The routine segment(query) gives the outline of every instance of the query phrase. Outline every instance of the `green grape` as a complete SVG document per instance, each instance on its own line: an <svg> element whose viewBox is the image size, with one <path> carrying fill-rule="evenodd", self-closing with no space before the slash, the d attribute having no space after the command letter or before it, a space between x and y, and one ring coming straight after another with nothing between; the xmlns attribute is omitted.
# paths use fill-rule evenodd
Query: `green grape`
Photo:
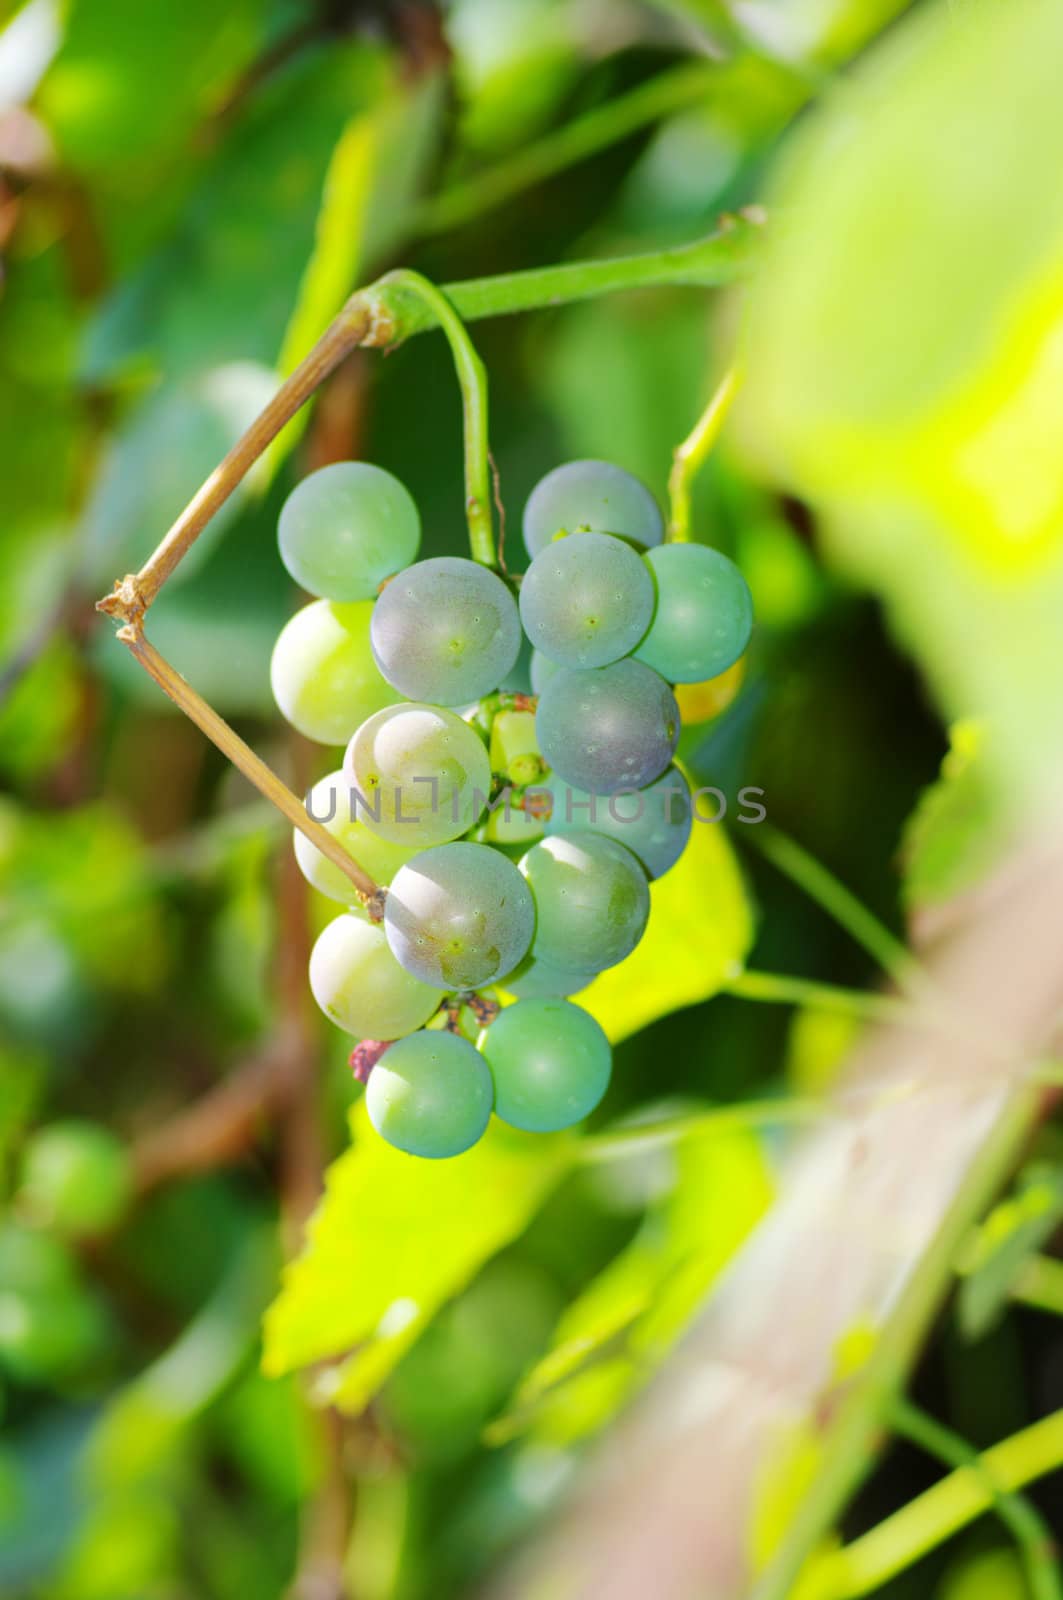
<svg viewBox="0 0 1063 1600"><path fill-rule="evenodd" d="M521 999L548 996L561 997L576 993L587 987L593 980L595 972L562 969L549 961L529 954L500 984L507 992Z"/></svg>
<svg viewBox="0 0 1063 1600"><path fill-rule="evenodd" d="M570 972L597 972L620 962L633 950L644 932L649 913L649 894L646 875L633 854L614 840L591 832L543 838L523 857L519 868L532 890L536 911L536 927L531 949L533 957Z"/></svg>
<svg viewBox="0 0 1063 1600"><path fill-rule="evenodd" d="M474 1045L454 1034L436 1029L414 1033L391 1046L372 1069L366 1089L367 1112L374 1128L388 1143L411 1155L433 1159L456 1157L476 1143L487 1128L495 1091L488 1067Z"/></svg>
<svg viewBox="0 0 1063 1600"><path fill-rule="evenodd" d="M442 557L423 561L405 569L386 586L376 605L370 630L374 656L386 680L409 699L450 706L467 704L491 693L514 668L522 640L517 604L504 582L491 570L465 558Z"/></svg>
<svg viewBox="0 0 1063 1600"><path fill-rule="evenodd" d="M356 1037L390 1041L420 1028L438 1008L443 989L430 987L405 970L394 958L382 927L350 913L337 916L320 934L310 955L309 976L311 990L320 1008L337 1026Z"/></svg>
<svg viewBox="0 0 1063 1600"><path fill-rule="evenodd" d="M652 625L634 655L672 683L696 683L715 677L734 664L748 646L753 624L752 596L740 569L721 552L703 545L687 543L667 545L648 552L644 559L654 577L656 602Z"/></svg>
<svg viewBox="0 0 1063 1600"><path fill-rule="evenodd" d="M612 1059L610 1044L600 1024L580 1007L563 999L545 997L521 1000L501 1012L483 1033L479 1046L488 1063L495 1086L495 1110L501 1121L528 1132L557 1132L582 1120L599 1104L610 1082Z"/></svg>
<svg viewBox="0 0 1063 1600"><path fill-rule="evenodd" d="M643 788L662 774L670 762L680 733L680 717L674 696L662 677L638 660L627 659L593 670L563 670L549 680L540 695L536 717L536 732L544 759L568 783L591 794L608 795L622 789Z"/></svg>
<svg viewBox="0 0 1063 1600"><path fill-rule="evenodd" d="M344 772L352 779L358 795L358 815L365 825L384 839L416 849L446 842L468 831L482 813L491 791L491 769L487 749L476 731L453 712L439 706L408 703L382 710L362 724L351 740L344 759Z"/></svg>
<svg viewBox="0 0 1063 1600"><path fill-rule="evenodd" d="M562 669L559 664L540 652L533 649L531 659L529 671L532 690L536 695L541 695L547 682Z"/></svg>
<svg viewBox="0 0 1063 1600"><path fill-rule="evenodd" d="M571 533L592 531L619 535L644 547L658 545L664 536L664 525L659 508L649 490L636 477L611 463L593 460L577 460L554 469L539 482L526 503L523 521L524 542L532 560L561 532Z"/></svg>
<svg viewBox="0 0 1063 1600"><path fill-rule="evenodd" d="M630 653L647 632L654 609L654 588L645 564L628 544L607 534L589 533L554 541L536 556L524 577L520 592L520 614L526 632L537 651L564 666L586 668L604 666Z"/></svg>
<svg viewBox="0 0 1063 1600"><path fill-rule="evenodd" d="M508 809L504 801L495 807L476 831L477 837L489 844L515 849L522 852L543 835L544 829L542 819L531 810L517 804L517 797L512 797Z"/></svg>
<svg viewBox="0 0 1063 1600"><path fill-rule="evenodd" d="M555 774L543 783L553 802L545 827L546 834L589 831L612 837L634 854L650 878L661 878L678 860L690 836L693 818L689 785L680 771L673 766L647 788L623 790L613 795L591 795L568 784Z"/></svg>
<svg viewBox="0 0 1063 1600"><path fill-rule="evenodd" d="M400 700L400 696L383 678L373 658L368 632L373 609L370 601L341 605L320 599L297 611L280 632L273 653L270 671L273 696L284 717L305 736L323 744L344 745L360 724L375 712Z"/></svg>
<svg viewBox="0 0 1063 1600"><path fill-rule="evenodd" d="M79 1373L104 1350L108 1341L107 1322L98 1300L76 1281L63 1286L30 1294L0 1287L0 1364L23 1384L58 1383Z"/></svg>
<svg viewBox="0 0 1063 1600"><path fill-rule="evenodd" d="M380 885L387 886L398 869L416 853L419 845L403 846L383 837L366 823L353 780L341 770L328 775L314 785L307 799L307 810L365 870ZM311 885L329 898L350 906L354 897L354 890L349 878L316 847L300 829L293 830L294 853L301 871Z"/></svg>
<svg viewBox="0 0 1063 1600"><path fill-rule="evenodd" d="M75 1260L68 1245L61 1240L38 1229L8 1220L0 1224L0 1289L32 1295L61 1290L76 1283Z"/></svg>
<svg viewBox="0 0 1063 1600"><path fill-rule="evenodd" d="M531 893L514 864L504 855L488 846L463 841L424 851L397 872L385 901L385 929L392 952L404 968L423 981L450 990L474 989L490 983L512 970L528 951L536 918Z"/></svg>
<svg viewBox="0 0 1063 1600"><path fill-rule="evenodd" d="M420 519L416 504L401 482L385 470L365 462L346 461L328 465L310 474L290 493L281 510L278 531L281 558L290 574L306 591L333 601L346 602L372 599L383 580L415 560L420 542Z"/></svg>
<svg viewBox="0 0 1063 1600"><path fill-rule="evenodd" d="M132 1178L128 1154L121 1141L105 1128L91 1122L71 1121L52 1124L40 1130L28 1143L23 1155L20 1197L33 1219L60 1234L73 1237L98 1233L116 1223L131 1194Z"/></svg>

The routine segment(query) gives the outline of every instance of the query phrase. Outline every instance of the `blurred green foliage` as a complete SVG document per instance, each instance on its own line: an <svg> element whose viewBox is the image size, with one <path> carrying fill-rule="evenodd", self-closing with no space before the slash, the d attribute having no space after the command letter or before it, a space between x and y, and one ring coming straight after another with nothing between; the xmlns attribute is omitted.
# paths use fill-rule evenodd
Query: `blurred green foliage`
<svg viewBox="0 0 1063 1600"><path fill-rule="evenodd" d="M1033 358L1057 302L1046 285L1059 214L1039 204L1058 164L1057 51L1028 66L1019 19L1003 28L1026 90L979 92L981 5L809 0L783 5L673 0L611 8L583 0L450 0L446 5L276 0L27 0L0 8L0 911L0 1591L16 1600L268 1600L322 1570L362 1600L462 1594L557 1502L590 1439L651 1375L772 1196L773 1138L733 1127L592 1164L575 1138L527 1138L501 1129L458 1163L413 1164L368 1135L343 1040L308 1013L304 978L308 931L327 914L286 867L288 832L156 691L92 615L93 599L142 558L358 282L401 260L441 281L689 240L770 189L778 151L797 143L771 270L750 301L652 289L476 329L492 382L492 432L514 561L522 502L540 474L570 455L604 455L641 474L663 500L671 456L729 361L743 316L751 334L747 418L697 483L696 532L741 560L760 622L744 689L721 717L686 731L682 755L696 783L722 789L730 811L659 885L645 945L587 997L619 1045L613 1085L593 1127L829 1084L858 1025L821 1012L752 1006L719 992L743 964L860 985L867 960L753 852L734 818L739 787L762 787L771 822L794 833L896 928L971 882L990 857L996 806L968 723L947 734L916 669L924 669L948 717L1005 712L1000 760L1057 748L1059 594L1047 499L1007 503L1014 482L1058 484L1047 380ZM157 644L297 789L337 764L283 732L270 711L267 659L296 600L273 541L279 501L302 471L338 456L366 456L397 472L419 501L429 556L462 548L460 411L443 341L428 338L343 368L218 517L151 612ZM719 61L707 96L442 235L424 229L425 203L700 51ZM834 172L832 137L789 125L861 51L846 115L866 117L855 189ZM1022 1592L1011 1556L970 1544L951 1564L890 1592L962 1599ZM1001 1284L1055 1214L1017 1197L966 1291L996 1315ZM966 421L994 439L977 518L959 505ZM979 230L959 229L940 195L959 183L976 188ZM1020 1355L999 1344L993 1381L1023 1412ZM908 1493L886 1474L856 1521ZM1012 371L1001 354L1014 327L1031 360ZM827 450L822 422L841 415L854 431ZM881 299L903 282L904 337ZM984 650L970 611L1002 622ZM902 507L877 494L884 476L908 488ZM912 65L929 9L937 32Z"/></svg>

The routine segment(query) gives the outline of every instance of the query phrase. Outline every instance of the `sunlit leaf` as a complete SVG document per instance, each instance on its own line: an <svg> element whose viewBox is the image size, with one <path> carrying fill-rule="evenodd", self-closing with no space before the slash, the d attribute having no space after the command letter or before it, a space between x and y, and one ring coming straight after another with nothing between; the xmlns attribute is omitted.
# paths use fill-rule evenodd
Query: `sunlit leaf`
<svg viewBox="0 0 1063 1600"><path fill-rule="evenodd" d="M266 1315L263 1368L271 1376L329 1359L335 1362L318 1391L346 1411L360 1411L447 1298L459 1290L488 1258L517 1236L567 1169L576 1145L567 1136L526 1135L493 1121L481 1142L459 1158L435 1162L416 1160L387 1145L370 1128L362 1101L352 1113L353 1145L329 1169L325 1196L309 1226L305 1251L286 1270L280 1295Z"/></svg>
<svg viewBox="0 0 1063 1600"><path fill-rule="evenodd" d="M615 1043L662 1016L711 997L740 968L753 940L752 908L733 852L722 827L696 821L687 847L674 869L650 885L651 913L648 928L637 948L623 963L599 975L578 999L599 1021Z"/></svg>
<svg viewBox="0 0 1063 1600"><path fill-rule="evenodd" d="M992 723L991 770L1013 804L1026 803L1030 785L1051 779L1063 765L1063 725L1058 715L1058 687L1063 671L1063 455L1058 446L1063 396L1063 194L1056 180L1063 116L1055 66L1063 49L1063 13L1053 0L1019 0L1006 7L969 0L961 7L934 7L869 58L806 124L773 196L781 219L749 305L747 382L735 412L742 437L771 473L816 503L822 515L825 549L846 573L884 596L895 629L928 674L949 716L984 716Z"/></svg>
<svg viewBox="0 0 1063 1600"><path fill-rule="evenodd" d="M977 881L992 862L1001 844L1001 812L986 770L985 726L973 719L955 723L950 730L950 748L943 760L939 780L924 792L906 827L903 843L905 901L910 914L940 903Z"/></svg>
<svg viewBox="0 0 1063 1600"><path fill-rule="evenodd" d="M963 1263L964 1278L960 1288L957 1310L961 1331L973 1340L988 1331L1005 1309L1010 1293L1026 1262L1051 1238L1063 1220L1063 1171L1043 1164L1034 1164L1021 1175L1016 1193L997 1204L978 1231Z"/></svg>

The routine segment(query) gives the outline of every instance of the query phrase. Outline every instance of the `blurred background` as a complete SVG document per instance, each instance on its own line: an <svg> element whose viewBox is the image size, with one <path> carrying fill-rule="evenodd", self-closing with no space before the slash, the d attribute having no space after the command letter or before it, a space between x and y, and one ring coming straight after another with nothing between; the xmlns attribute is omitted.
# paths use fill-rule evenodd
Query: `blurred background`
<svg viewBox="0 0 1063 1600"><path fill-rule="evenodd" d="M977 140L965 56L980 6L905 6L898 0L449 0L229 0L32 0L0 7L0 1595L29 1600L319 1600L464 1595L564 1494L586 1445L657 1366L715 1275L770 1202L776 1136L744 1131L617 1164L572 1166L503 1151L434 1217L418 1209L418 1176L349 1134L358 1099L343 1038L312 1010L304 978L310 940L325 917L291 863L288 829L131 662L92 602L136 566L356 286L401 261L440 282L686 242L783 185L761 320L740 294L653 288L475 327L491 380L492 438L515 553L523 500L543 472L571 457L604 456L641 475L663 500L670 463L752 322L748 399L696 488L696 534L737 558L753 589L758 630L738 697L684 734L684 759L732 805L687 904L686 941L705 940L693 986L669 988L667 948L595 1126L647 1109L817 1093L828 1084L858 1024L812 1006L760 1005L717 990L747 958L757 968L862 987L871 962L731 824L740 787L761 787L770 821L822 861L892 928L935 927L935 910L990 859L999 792L980 767L981 710L1008 711L1003 761L1015 787L1037 783L1059 745L1059 384L1035 362L1059 311L1060 209L1028 226L1059 164L1058 118L1021 117L1027 64L1001 46L1001 102L1021 129L1004 152ZM419 501L429 556L463 548L460 405L445 343L433 336L348 361L215 521L152 609L150 637L297 791L336 763L285 729L269 700L268 656L297 595L276 554L276 514L293 481L324 461L364 456L398 474ZM949 1321L926 1356L919 1390L975 1444L989 1443L1061 1401L1063 1350L1050 1322L1010 1314L969 1340ZM868 142L863 180L832 184L845 116L781 179L820 102L870 63L872 117L892 73L913 82L911 108ZM978 1527L881 1592L965 1600L1025 1594L1017 1560L990 1524ZM866 1527L937 1475L924 1458L898 1450L860 1498L847 1528ZM1010 295L1035 377L1029 384L978 342ZM960 292L941 263L985 243L961 225L973 213L1001 250ZM921 191L905 165L952 107L957 136ZM939 67L928 103L908 59L931 12ZM910 343L876 310L876 276L903 287ZM973 489L962 472L964 440L1002 417ZM278 1287L333 1162L313 1252ZM900 266L894 256L931 214L953 229ZM859 211L878 164L898 179L870 218ZM922 806L961 716L946 790ZM824 203L810 230L800 188Z"/></svg>

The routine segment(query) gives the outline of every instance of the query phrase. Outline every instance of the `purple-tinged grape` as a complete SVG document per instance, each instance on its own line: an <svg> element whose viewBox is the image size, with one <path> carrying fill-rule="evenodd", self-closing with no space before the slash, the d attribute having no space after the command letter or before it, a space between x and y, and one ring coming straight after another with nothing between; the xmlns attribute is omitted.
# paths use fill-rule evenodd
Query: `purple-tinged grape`
<svg viewBox="0 0 1063 1600"><path fill-rule="evenodd" d="M520 593L520 613L524 628L536 650L563 666L575 668L601 667L628 655L645 635L655 608L653 584L646 565L628 544L607 534L589 533L556 541L540 552L523 578Z"/></svg>
<svg viewBox="0 0 1063 1600"><path fill-rule="evenodd" d="M552 470L536 485L525 507L523 522L524 542L532 560L561 533L573 534L591 531L619 535L644 547L659 545L664 535L663 517L651 493L640 480L612 463L594 460L576 460Z"/></svg>
<svg viewBox="0 0 1063 1600"><path fill-rule="evenodd" d="M634 854L651 879L663 876L679 859L689 839L693 822L691 795L687 780L674 766L653 783L642 789L626 789L612 795L592 795L573 787L555 774L541 786L549 792L553 806L543 828L547 835L588 831L614 838Z"/></svg>
<svg viewBox="0 0 1063 1600"><path fill-rule="evenodd" d="M570 784L589 793L607 795L623 789L644 787L662 774L671 761L680 733L680 713L670 688L658 674L638 660L626 659L598 669L559 672L545 685L538 702L536 730L542 755L550 767Z"/></svg>
<svg viewBox="0 0 1063 1600"><path fill-rule="evenodd" d="M385 901L385 929L391 950L403 967L422 981L455 991L488 985L512 970L527 952L535 925L535 910L530 891L512 861L487 845L459 842L424 851L397 872Z"/></svg>
<svg viewBox="0 0 1063 1600"><path fill-rule="evenodd" d="M466 558L432 558L404 569L386 587L377 601L371 624L371 640L375 659L386 680L409 699L448 706L466 705L492 692L514 667L520 649L521 631L516 602L507 586L493 571Z"/></svg>

